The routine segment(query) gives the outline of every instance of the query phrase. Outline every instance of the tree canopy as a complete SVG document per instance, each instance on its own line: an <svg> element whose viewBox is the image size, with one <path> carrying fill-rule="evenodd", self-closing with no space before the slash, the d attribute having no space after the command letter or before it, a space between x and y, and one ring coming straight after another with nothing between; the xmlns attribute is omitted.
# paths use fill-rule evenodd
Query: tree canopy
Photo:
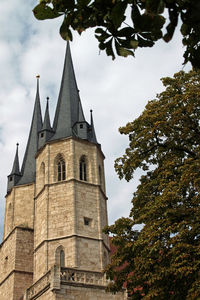
<svg viewBox="0 0 200 300"><path fill-rule="evenodd" d="M60 33L63 39L68 40L72 40L72 29L76 31L80 34L88 28L95 28L95 36L98 40L100 50L103 50L114 59L116 54L122 56L134 55L136 49L143 47L152 47L156 41L162 39L168 43L173 37L174 32L178 24L178 20L181 19L181 26L182 42L185 47L184 58L184 64L190 61L194 68L200 68L200 2L196 0L40 0L40 2L33 10L35 17L40 20L56 18L64 15L64 19L60 28Z"/></svg>
<svg viewBox="0 0 200 300"><path fill-rule="evenodd" d="M120 178L124 178L128 181L133 178L135 170L141 169L143 173L136 191L133 195L130 217L117 220L115 224L106 228L104 232L113 234L112 243L117 248L111 263L107 268L106 272L108 277L115 280L109 286L109 291L115 292L126 286L131 299L159 299L182 300L199 299L200 291L200 159L200 72L191 71L187 74L182 71L175 74L173 78L162 78L165 89L157 98L148 103L143 113L134 121L121 128L120 133L129 136L130 143L123 156L116 160L115 167ZM141 230L136 230L136 225L142 225Z"/></svg>

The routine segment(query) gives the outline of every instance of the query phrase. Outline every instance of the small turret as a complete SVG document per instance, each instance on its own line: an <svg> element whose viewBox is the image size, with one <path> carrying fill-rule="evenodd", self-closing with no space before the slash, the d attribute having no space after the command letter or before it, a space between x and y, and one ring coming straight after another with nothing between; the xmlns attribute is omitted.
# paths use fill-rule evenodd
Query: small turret
<svg viewBox="0 0 200 300"><path fill-rule="evenodd" d="M21 175L19 165L18 148L19 144L17 142L16 147L16 152L15 156L12 170L10 174L9 176L8 174L8 178L7 191L8 193L12 188L12 187L16 185L21 177Z"/></svg>
<svg viewBox="0 0 200 300"><path fill-rule="evenodd" d="M92 112L94 111L90 110L90 114L91 118L90 123L90 127L89 140L94 143L98 143L96 137L95 129L94 127L93 116Z"/></svg>
<svg viewBox="0 0 200 300"><path fill-rule="evenodd" d="M39 143L38 141L39 148L41 147L50 139L54 132L51 126L49 112L49 97L47 97L47 100L45 113L43 125L41 131L39 133Z"/></svg>

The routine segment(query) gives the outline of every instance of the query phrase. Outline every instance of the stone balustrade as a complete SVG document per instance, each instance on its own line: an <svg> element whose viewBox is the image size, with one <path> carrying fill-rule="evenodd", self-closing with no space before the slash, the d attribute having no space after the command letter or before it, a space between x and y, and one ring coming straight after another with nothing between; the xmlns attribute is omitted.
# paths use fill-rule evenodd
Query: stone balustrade
<svg viewBox="0 0 200 300"><path fill-rule="evenodd" d="M54 289L60 288L61 283L62 284L66 285L67 284L77 285L77 284L93 286L98 286L105 287L107 286L109 282L106 278L105 274L104 274L100 272L96 272L84 270L78 270L74 268L60 268L56 266L55 266L50 270L30 287L27 290L24 299L27 300L32 300L36 299L38 295L40 295L49 289L49 288L53 290Z"/></svg>
<svg viewBox="0 0 200 300"><path fill-rule="evenodd" d="M25 300L29 300L33 299L38 295L42 293L47 290L50 286L50 281L51 271L49 270L46 274L37 281L30 287L27 290L25 296Z"/></svg>
<svg viewBox="0 0 200 300"><path fill-rule="evenodd" d="M107 286L109 282L106 278L104 274L100 272L96 272L83 270L79 270L72 268L61 268L61 273L60 275L61 283L67 283L76 284L78 283L90 285Z"/></svg>

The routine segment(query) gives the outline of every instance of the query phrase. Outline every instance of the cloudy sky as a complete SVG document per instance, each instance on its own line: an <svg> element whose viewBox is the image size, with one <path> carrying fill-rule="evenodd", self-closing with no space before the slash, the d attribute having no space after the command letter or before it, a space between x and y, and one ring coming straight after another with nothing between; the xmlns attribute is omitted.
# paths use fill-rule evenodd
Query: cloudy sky
<svg viewBox="0 0 200 300"><path fill-rule="evenodd" d="M108 202L109 224L113 223L116 219L122 216L128 216L130 210L132 193L136 188L139 176L139 171L132 182L127 183L118 179L113 166L115 158L121 156L128 143L128 139L118 133L118 128L138 117L149 100L155 98L156 94L162 92L162 85L159 79L166 76L171 76L182 68L183 57L182 59L183 48L181 44L181 37L177 31L173 42L166 44L161 41L152 49L139 49L136 53L136 58L118 58L114 61L103 53L99 53L97 42L91 30L80 36L74 35L74 40L71 45L71 49L77 81L86 118L89 122L89 109L93 109L94 119L97 137L106 156L105 162ZM19 149L20 163L22 162L29 131L36 90L36 75L40 73L40 88L41 104L44 112L46 96L50 96L51 120L53 120L55 107L59 90L62 72L65 49L65 43L59 36L59 25L62 19L38 22L32 14L32 10L38 1L1 0L0 37L0 169L0 232L2 236L4 212L4 197L6 193L7 177L11 170L17 142L20 144ZM187 66L184 70L188 70L191 66Z"/></svg>

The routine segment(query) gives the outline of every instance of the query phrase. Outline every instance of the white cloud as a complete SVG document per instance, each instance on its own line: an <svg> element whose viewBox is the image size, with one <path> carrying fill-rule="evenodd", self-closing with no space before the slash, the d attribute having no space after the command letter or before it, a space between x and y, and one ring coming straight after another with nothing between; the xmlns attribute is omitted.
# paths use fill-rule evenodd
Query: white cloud
<svg viewBox="0 0 200 300"><path fill-rule="evenodd" d="M114 62L102 52L99 56L98 44L93 35L93 31L91 30L81 36L75 35L71 48L77 80L85 114L89 121L89 110L93 108L95 126L98 140L101 144L106 156L106 167L109 216L111 222L123 215L128 216L130 210L132 194L138 182L137 175L135 180L129 183L119 181L113 167L114 159L122 154L128 143L127 137L118 134L118 127L124 125L140 115L148 100L153 99L157 93L163 89L159 77L171 76L182 68L182 47L178 33L170 44L160 42L154 47L150 49L141 49L136 52L136 58L117 58ZM42 107L44 111L46 95L50 97L51 115L53 119L60 84L65 50L65 44L59 35L59 26L61 19L40 22L33 18L32 10L36 1L26 1L22 2L18 0L1 0L0 37L0 156L1 171L0 176L0 192L1 196L0 209L0 221L1 229L3 224L4 198L6 190L6 176L10 173L15 152L15 143L20 142L20 161L22 161L27 139L35 96L36 83L35 76L38 72L41 76L40 85Z"/></svg>

